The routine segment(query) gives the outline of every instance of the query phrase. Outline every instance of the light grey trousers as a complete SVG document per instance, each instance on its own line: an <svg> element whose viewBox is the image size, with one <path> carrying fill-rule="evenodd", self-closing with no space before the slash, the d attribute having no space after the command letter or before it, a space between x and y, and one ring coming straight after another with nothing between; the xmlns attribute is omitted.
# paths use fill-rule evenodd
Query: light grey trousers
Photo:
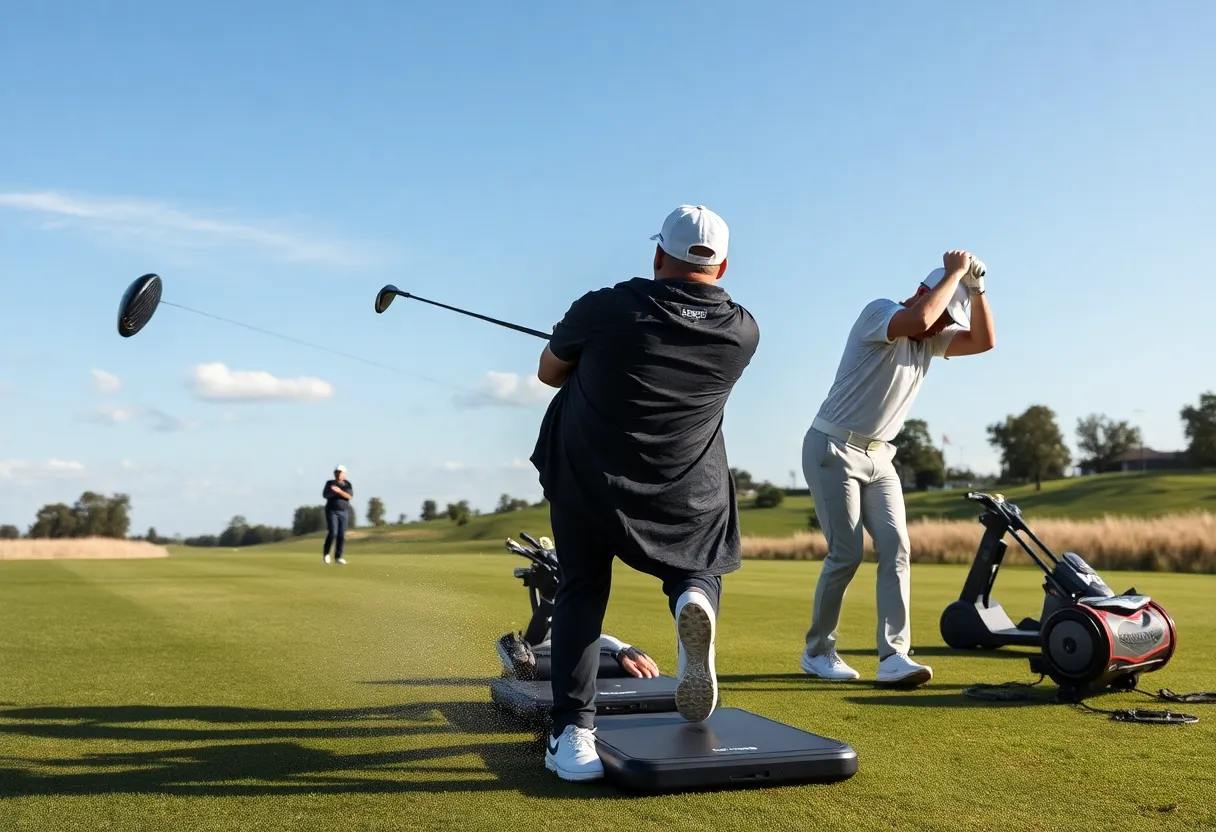
<svg viewBox="0 0 1216 832"><path fill-rule="evenodd" d="M872 537L878 560L876 596L878 656L881 660L896 652L908 653L910 646L910 600L909 543L902 489L893 461L896 449L888 443L870 452L812 428L803 439L803 469L829 549L815 591L811 623L806 635L806 652L813 657L834 650L845 592L863 559L864 530Z"/></svg>

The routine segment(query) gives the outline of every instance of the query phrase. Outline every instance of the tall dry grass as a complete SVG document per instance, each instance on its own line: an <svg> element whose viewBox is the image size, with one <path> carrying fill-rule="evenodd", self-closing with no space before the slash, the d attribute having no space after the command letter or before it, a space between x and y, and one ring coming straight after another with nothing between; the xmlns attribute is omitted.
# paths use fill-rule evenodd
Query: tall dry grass
<svg viewBox="0 0 1216 832"><path fill-rule="evenodd" d="M66 539L40 539L0 540L0 560L86 559L168 558L168 549L148 542L105 538L70 538Z"/></svg>
<svg viewBox="0 0 1216 832"><path fill-rule="evenodd" d="M1216 515L1209 513L1194 513L1151 518L1110 517L1092 520L1045 519L1031 523L1031 528L1049 549L1058 554L1069 551L1077 553L1096 569L1216 573ZM985 529L977 521L926 520L909 522L912 563L970 563ZM801 533L785 538L745 537L742 544L744 558L822 560L828 552L824 535L819 531ZM1026 563L1026 556L1012 536L1007 534L1005 540L1009 548L1006 561ZM867 533L865 539L865 560L874 560L873 542ZM1023 534L1023 539L1034 548L1033 542Z"/></svg>

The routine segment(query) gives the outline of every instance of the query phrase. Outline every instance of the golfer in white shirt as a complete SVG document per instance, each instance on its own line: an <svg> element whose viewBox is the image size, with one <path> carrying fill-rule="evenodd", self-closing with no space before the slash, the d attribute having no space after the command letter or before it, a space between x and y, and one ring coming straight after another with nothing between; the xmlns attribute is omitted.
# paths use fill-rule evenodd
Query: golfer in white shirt
<svg viewBox="0 0 1216 832"><path fill-rule="evenodd" d="M863 529L869 532L877 552L877 645L879 662L876 683L916 687L932 678L932 669L910 660L909 545L901 483L892 462L897 450L891 443L903 426L932 360L983 353L994 347L994 327L984 288L984 266L965 251L949 251L943 257L944 267L930 272L913 297L901 303L883 298L867 304L849 333L836 378L803 442L803 469L829 549L819 578L800 667L808 674L831 680L857 679L861 675L842 660L836 652L837 630L845 592L863 558Z"/></svg>

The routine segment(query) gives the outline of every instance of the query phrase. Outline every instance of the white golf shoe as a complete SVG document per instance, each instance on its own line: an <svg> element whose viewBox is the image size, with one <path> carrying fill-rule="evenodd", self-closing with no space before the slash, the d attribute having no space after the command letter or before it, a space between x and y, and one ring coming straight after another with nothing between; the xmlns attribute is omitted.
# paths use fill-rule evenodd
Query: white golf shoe
<svg viewBox="0 0 1216 832"><path fill-rule="evenodd" d="M326 554L323 557L323 561L326 565L330 563L330 555Z"/></svg>
<svg viewBox="0 0 1216 832"><path fill-rule="evenodd" d="M932 671L930 667L916 663L903 653L895 653L880 662L875 680L878 684L891 686L906 687L914 687L928 682L932 677Z"/></svg>
<svg viewBox="0 0 1216 832"><path fill-rule="evenodd" d="M604 770L595 745L594 729L588 729L574 726L567 726L556 739L549 733L544 764L548 770L553 771L563 780L572 781L588 781L603 778Z"/></svg>
<svg viewBox="0 0 1216 832"><path fill-rule="evenodd" d="M716 622L714 612L707 597L701 592L690 590L682 594L677 602L675 614L678 643L678 683L675 695L676 709L684 719L693 722L704 721L714 712L718 697L718 686L715 667L715 642Z"/></svg>
<svg viewBox="0 0 1216 832"><path fill-rule="evenodd" d="M827 680L835 680L839 681L860 679L860 674L841 659L836 651L832 650L828 653L813 657L809 656L804 650L802 654L800 664L804 673Z"/></svg>

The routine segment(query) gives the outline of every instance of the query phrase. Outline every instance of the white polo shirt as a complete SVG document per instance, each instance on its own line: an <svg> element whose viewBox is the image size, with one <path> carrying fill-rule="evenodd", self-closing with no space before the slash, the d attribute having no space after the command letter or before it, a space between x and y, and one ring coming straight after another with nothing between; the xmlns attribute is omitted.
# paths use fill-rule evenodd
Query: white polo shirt
<svg viewBox="0 0 1216 832"><path fill-rule="evenodd" d="M819 418L866 437L891 442L902 428L933 358L943 357L959 327L951 326L932 338L917 342L903 336L890 341L887 336L888 325L893 315L904 307L901 303L885 298L868 303L850 331L834 382L818 413Z"/></svg>

